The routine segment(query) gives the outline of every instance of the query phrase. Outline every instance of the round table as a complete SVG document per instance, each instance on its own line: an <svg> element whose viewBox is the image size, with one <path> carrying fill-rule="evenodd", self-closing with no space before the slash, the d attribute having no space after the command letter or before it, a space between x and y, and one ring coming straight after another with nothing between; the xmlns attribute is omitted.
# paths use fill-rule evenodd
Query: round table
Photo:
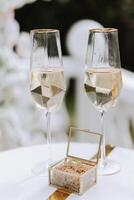
<svg viewBox="0 0 134 200"><path fill-rule="evenodd" d="M44 200L48 198L56 189L48 185L48 176L36 176L31 173L31 168L37 163L46 159L48 154L46 145L37 145L39 146L34 146L16 149L3 152L0 153L0 200ZM121 165L121 171L117 174L109 176L102 176L98 177L98 183L89 190L82 196L78 196L72 193L67 199L72 200L89 200L87 199L96 200L111 200L115 199L122 200L134 200L134 151L132 150L116 147L109 156L112 160L118 161ZM53 144L53 148L55 153L55 158L60 159L65 156L66 148L66 144L62 143Z"/></svg>

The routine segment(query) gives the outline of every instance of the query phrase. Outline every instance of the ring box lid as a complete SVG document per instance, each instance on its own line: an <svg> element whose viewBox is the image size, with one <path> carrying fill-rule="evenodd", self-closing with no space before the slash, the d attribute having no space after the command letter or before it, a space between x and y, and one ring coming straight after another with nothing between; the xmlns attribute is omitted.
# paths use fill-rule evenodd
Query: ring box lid
<svg viewBox="0 0 134 200"><path fill-rule="evenodd" d="M97 164L99 159L100 153L101 142L102 138L102 134L90 131L91 130L85 129L81 129L73 127L70 127L69 132L69 136L67 150L66 156L69 158L73 158L74 159L86 161L86 162L91 164L92 163L93 165ZM79 145L76 144L79 142ZM78 142L75 142L76 141Z"/></svg>

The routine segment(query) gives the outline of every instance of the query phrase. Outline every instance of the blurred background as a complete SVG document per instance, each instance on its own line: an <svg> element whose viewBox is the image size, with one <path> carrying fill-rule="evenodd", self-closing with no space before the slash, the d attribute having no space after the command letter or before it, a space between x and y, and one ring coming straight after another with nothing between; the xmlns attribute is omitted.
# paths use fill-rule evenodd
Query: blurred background
<svg viewBox="0 0 134 200"><path fill-rule="evenodd" d="M66 95L61 109L56 112L52 115L52 127L53 142L62 142L67 141L67 135L69 126L76 126L82 128L89 128L95 131L100 131L100 118L99 114L90 102L86 96L83 88L84 66L86 48L89 28L108 27L113 27L119 29L119 41L122 65L123 81L124 86L116 106L108 111L105 116L105 130L107 143L124 147L133 148L134 146L134 68L134 1L132 0L98 0L39 0L0 0L0 76L1 80L0 93L0 149L3 150L23 146L45 143L45 139L46 121L44 112L36 108L29 91L28 75L29 71L30 44L29 31L36 28L53 28L60 29L64 65L67 89Z"/></svg>

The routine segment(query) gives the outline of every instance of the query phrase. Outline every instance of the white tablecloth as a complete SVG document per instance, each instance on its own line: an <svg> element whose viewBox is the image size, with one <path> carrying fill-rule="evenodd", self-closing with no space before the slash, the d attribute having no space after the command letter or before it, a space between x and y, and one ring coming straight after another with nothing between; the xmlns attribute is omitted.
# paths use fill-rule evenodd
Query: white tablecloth
<svg viewBox="0 0 134 200"><path fill-rule="evenodd" d="M48 185L48 181L47 176L43 177L35 176L31 174L31 168L37 163L44 160L43 159L47 159L47 149L45 145L40 145L38 146L34 146L25 148L21 148L0 153L0 200L44 200L56 189ZM126 149L120 148L115 148L109 156L112 159L119 162L122 167L121 172L117 174L109 176L104 176L98 177L98 183L88 191L82 196L78 196L73 194L68 197L68 200L89 200L87 199L96 200L134 200L134 151ZM66 144L55 144L53 148L58 159L62 158L65 154Z"/></svg>

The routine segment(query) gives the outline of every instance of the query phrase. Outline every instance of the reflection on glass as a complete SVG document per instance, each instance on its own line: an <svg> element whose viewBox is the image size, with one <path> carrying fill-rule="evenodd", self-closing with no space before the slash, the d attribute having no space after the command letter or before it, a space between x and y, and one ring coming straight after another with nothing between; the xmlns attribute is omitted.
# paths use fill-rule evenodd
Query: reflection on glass
<svg viewBox="0 0 134 200"><path fill-rule="evenodd" d="M111 28L106 28L102 29L92 29L89 31L89 35L87 51L86 55L85 74L84 86L87 96L95 107L101 114L101 131L103 135L103 138L101 150L101 157L100 164L99 173L104 175L113 174L120 170L120 166L116 163L107 159L105 155L105 137L103 125L103 120L105 112L111 107L114 106L122 88L122 81L121 70L120 57L118 39L118 30Z"/></svg>
<svg viewBox="0 0 134 200"><path fill-rule="evenodd" d="M52 160L51 145L51 137L50 122L51 112L56 111L60 106L63 100L63 98L65 94L66 86L65 88L64 72L63 68L62 57L59 32L58 30L50 29L39 29L31 31L32 45L31 57L30 74L30 86L31 94L37 106L45 110L47 121L47 143L49 150L48 162L37 165L33 170L36 174L42 174L46 171L48 166L53 162Z"/></svg>

